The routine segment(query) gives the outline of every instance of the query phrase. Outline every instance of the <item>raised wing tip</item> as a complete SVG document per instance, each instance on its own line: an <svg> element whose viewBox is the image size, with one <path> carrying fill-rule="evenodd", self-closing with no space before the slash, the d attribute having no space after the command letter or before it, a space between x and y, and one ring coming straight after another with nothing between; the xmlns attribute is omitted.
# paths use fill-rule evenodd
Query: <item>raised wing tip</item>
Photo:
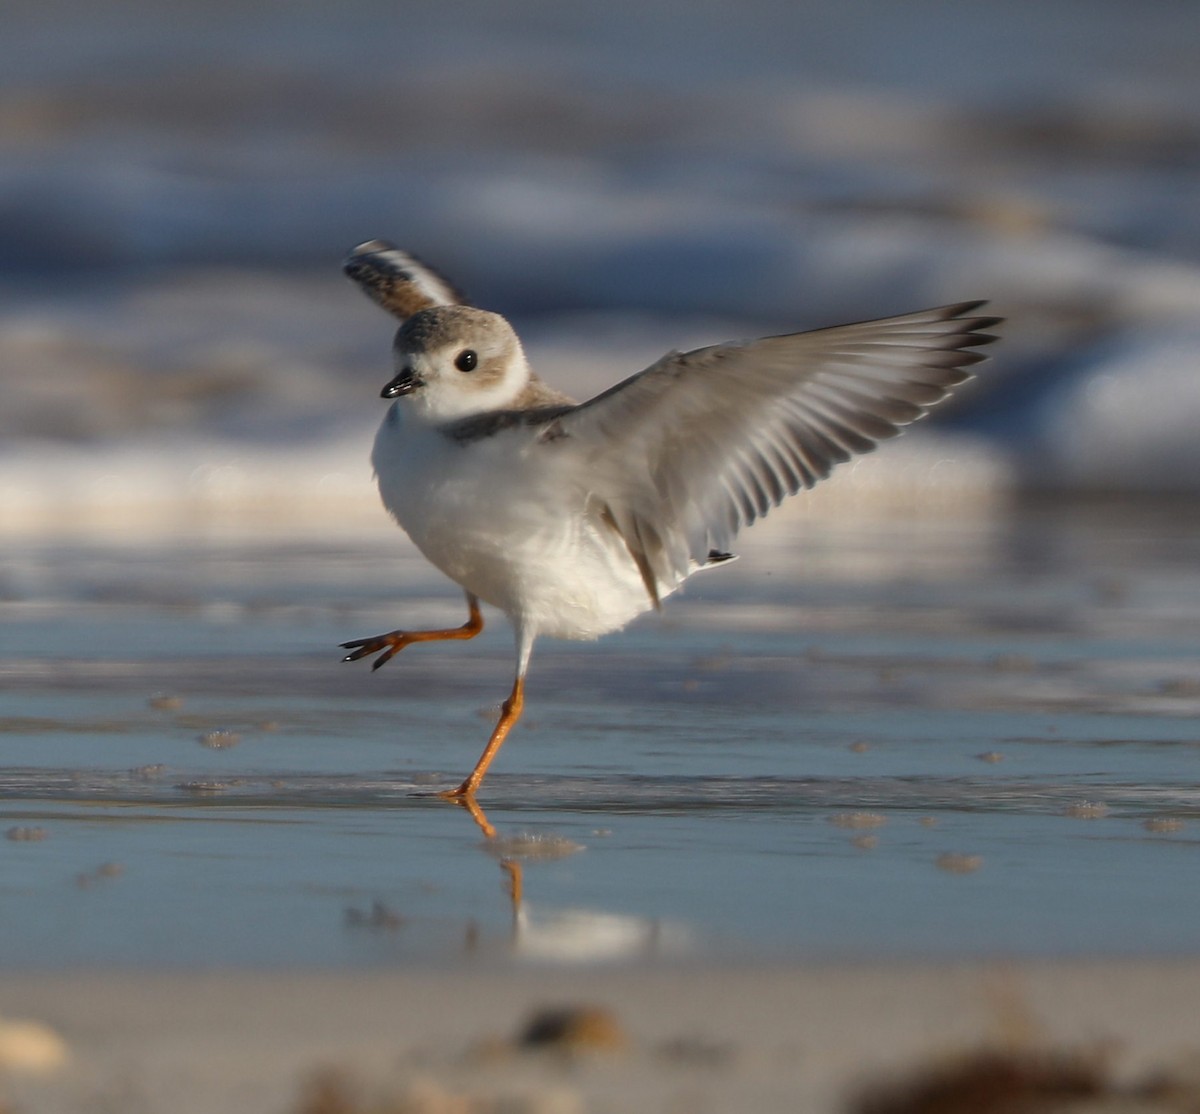
<svg viewBox="0 0 1200 1114"><path fill-rule="evenodd" d="M353 257L364 254L370 254L383 251L399 250L396 245L391 242L381 238L374 238L358 245L349 253L349 257Z"/></svg>
<svg viewBox="0 0 1200 1114"><path fill-rule="evenodd" d="M1005 320L1002 316L988 315L974 316L974 311L988 305L986 299L961 303L947 308L946 320L962 321L961 323L968 326L973 334L1002 324ZM981 344L989 341L981 340ZM988 339L995 340L995 336ZM980 332L980 336L986 335Z"/></svg>
<svg viewBox="0 0 1200 1114"><path fill-rule="evenodd" d="M390 242L382 239L373 239L357 245L345 258L342 269L371 299L398 318L403 319L422 309L437 305L466 304L466 300L458 289L433 268Z"/></svg>
<svg viewBox="0 0 1200 1114"><path fill-rule="evenodd" d="M408 262L410 258L394 244L382 239L372 239L356 246L348 253L343 262L343 271L352 277L366 265L373 264L377 265L384 261L370 258L395 253L399 258L393 261L393 266L402 260Z"/></svg>
<svg viewBox="0 0 1200 1114"><path fill-rule="evenodd" d="M993 344L1000 338L995 334L984 331L1003 324L1004 318L992 315L983 315L975 316L974 312L988 303L984 300L975 300L944 307L942 320L957 327L954 335L958 337L957 346L963 348L973 348Z"/></svg>
<svg viewBox="0 0 1200 1114"><path fill-rule="evenodd" d="M987 298L978 300L970 300L941 307L946 319L961 317L974 311L988 304Z"/></svg>

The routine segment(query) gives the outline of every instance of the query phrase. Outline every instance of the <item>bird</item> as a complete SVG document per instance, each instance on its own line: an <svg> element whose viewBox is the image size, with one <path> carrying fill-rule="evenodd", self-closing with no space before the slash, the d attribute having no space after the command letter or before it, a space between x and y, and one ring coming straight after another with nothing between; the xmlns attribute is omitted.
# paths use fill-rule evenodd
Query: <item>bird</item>
<svg viewBox="0 0 1200 1114"><path fill-rule="evenodd" d="M373 301L400 321L392 346L393 372L380 394L391 402L374 441L372 464L383 504L424 557L463 589L469 616L461 626L432 630L400 630L343 643L346 663L375 655L373 670L416 642L474 639L484 628L481 601L503 611L514 631L516 664L514 681L477 765L457 788L439 794L470 806L493 760L522 713L530 657L538 637L589 640L619 630L644 612L655 610L695 572L730 561L735 535L784 501L825 479L833 468L893 437L967 380L1002 318L978 314L985 301L966 301L877 320L668 353L654 364L586 401L578 402L545 383L532 371L514 327L501 315L470 304L440 272L386 240L370 240L351 250L343 270Z"/></svg>

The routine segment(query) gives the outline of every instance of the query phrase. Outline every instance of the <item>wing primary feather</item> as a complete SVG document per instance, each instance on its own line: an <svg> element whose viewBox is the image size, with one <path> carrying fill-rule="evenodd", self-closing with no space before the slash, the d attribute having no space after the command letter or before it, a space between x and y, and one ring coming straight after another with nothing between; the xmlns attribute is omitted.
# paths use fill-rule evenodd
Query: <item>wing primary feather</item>
<svg viewBox="0 0 1200 1114"><path fill-rule="evenodd" d="M804 471L799 462L794 460L787 450L786 446L779 443L777 430L771 429L769 438L763 448L770 453L777 469L784 479L788 495L795 495L805 486Z"/></svg>
<svg viewBox="0 0 1200 1114"><path fill-rule="evenodd" d="M906 399L893 397L889 395L875 395L854 390L842 384L835 388L815 381L812 389L819 397L839 400L853 408L856 412L869 415L875 419L895 427L906 425L923 415L924 410ZM933 389L930 401L935 402L943 398L943 392Z"/></svg>
<svg viewBox="0 0 1200 1114"><path fill-rule="evenodd" d="M778 501L767 491L771 486L769 470L761 456L751 448L739 448L737 451L740 467L747 489L747 494L751 497L758 517L764 516Z"/></svg>
<svg viewBox="0 0 1200 1114"><path fill-rule="evenodd" d="M867 437L856 429L854 425L855 415L850 415L848 419L838 414L836 406L814 398L810 404L813 417L823 426L825 431L835 443L848 453L868 453L874 449L876 441Z"/></svg>
<svg viewBox="0 0 1200 1114"><path fill-rule="evenodd" d="M818 439L805 425L798 423L791 423L783 428L782 432L787 439L798 461L807 473L805 486L809 489L829 475L830 467L825 449L819 444L811 444Z"/></svg>

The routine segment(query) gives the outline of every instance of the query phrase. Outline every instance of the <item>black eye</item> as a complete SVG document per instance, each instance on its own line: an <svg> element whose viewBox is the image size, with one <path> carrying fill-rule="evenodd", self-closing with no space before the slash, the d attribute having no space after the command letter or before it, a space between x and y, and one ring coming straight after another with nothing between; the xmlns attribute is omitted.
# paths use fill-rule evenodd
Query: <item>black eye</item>
<svg viewBox="0 0 1200 1114"><path fill-rule="evenodd" d="M455 365L457 369L463 372L470 372L476 368L478 361L477 353L474 350L466 349L459 353L455 360Z"/></svg>

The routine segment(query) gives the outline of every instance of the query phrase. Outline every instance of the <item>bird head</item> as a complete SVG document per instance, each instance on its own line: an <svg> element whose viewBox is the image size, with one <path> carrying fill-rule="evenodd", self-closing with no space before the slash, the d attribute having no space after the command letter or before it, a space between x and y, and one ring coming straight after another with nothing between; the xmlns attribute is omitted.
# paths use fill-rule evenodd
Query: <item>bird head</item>
<svg viewBox="0 0 1200 1114"><path fill-rule="evenodd" d="M520 342L508 321L498 314L463 305L442 305L426 308L407 318L396 334L393 349L395 375L380 392L385 399L406 399L405 403L430 422L447 422L506 408L512 405L530 381L530 371Z"/></svg>

